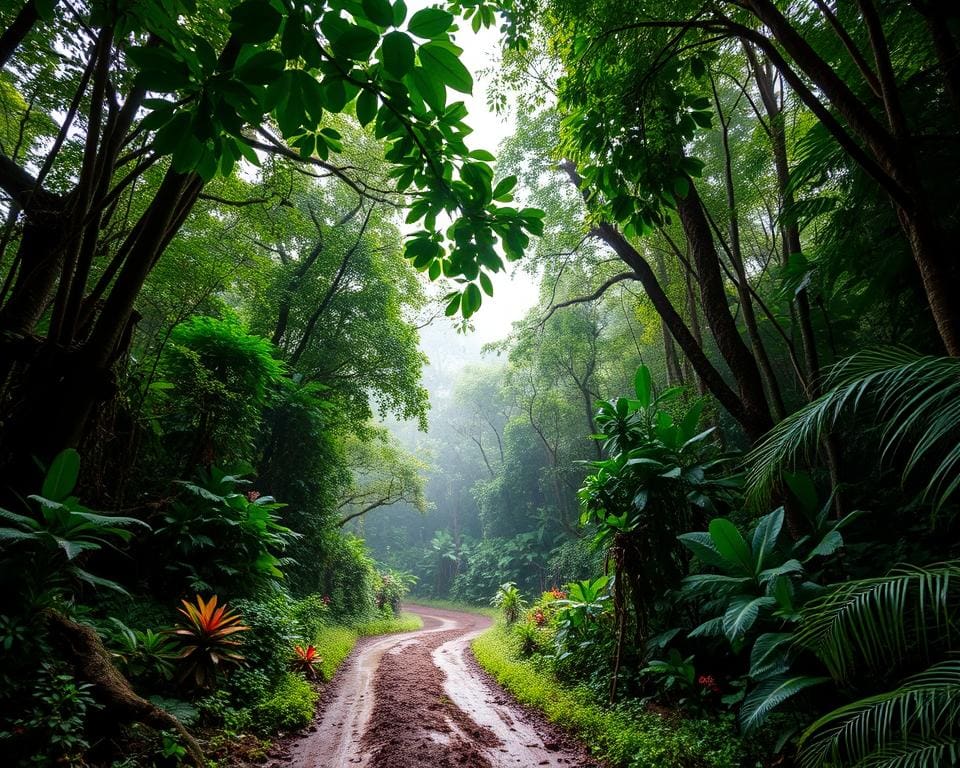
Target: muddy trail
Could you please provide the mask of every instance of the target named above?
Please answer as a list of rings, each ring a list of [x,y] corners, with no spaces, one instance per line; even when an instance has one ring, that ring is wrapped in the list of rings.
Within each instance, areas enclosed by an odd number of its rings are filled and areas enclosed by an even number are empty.
[[[480,669],[469,650],[470,641],[490,625],[485,616],[410,605],[406,609],[423,617],[422,630],[362,640],[325,690],[320,712],[309,729],[280,745],[272,756],[272,768],[505,768],[536,766],[563,766],[567,768],[599,768],[581,746],[571,741],[560,729],[524,709]]]

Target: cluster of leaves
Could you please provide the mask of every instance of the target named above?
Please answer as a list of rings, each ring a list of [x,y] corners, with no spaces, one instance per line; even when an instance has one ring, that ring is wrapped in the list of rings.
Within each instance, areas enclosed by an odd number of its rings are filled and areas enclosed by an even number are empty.
[[[168,568],[195,590],[213,590],[237,593],[258,585],[268,585],[283,577],[282,567],[286,562],[282,553],[299,535],[280,523],[277,512],[285,506],[272,498],[247,489],[253,484],[242,476],[250,469],[225,471],[213,466],[209,472],[201,470],[196,482],[180,481],[184,496],[173,502],[164,514],[164,525],[157,530],[156,536],[170,552],[178,553],[178,559],[168,563]]]
[[[455,16],[441,8],[425,8],[409,14],[404,1],[374,0],[361,4],[340,0],[319,8],[298,2],[282,7],[265,0],[246,0],[229,12],[229,20],[212,35],[201,33],[197,9],[187,2],[176,3],[181,23],[171,24],[169,10],[149,7],[136,18],[118,18],[119,23],[149,32],[155,43],[131,47],[124,52],[135,67],[137,84],[158,96],[145,102],[150,111],[142,127],[156,132],[154,147],[159,153],[172,155],[175,171],[194,171],[205,179],[229,174],[240,159],[260,165],[251,134],[269,118],[278,126],[283,138],[305,158],[325,158],[343,150],[342,135],[324,119],[352,107],[361,125],[369,125],[385,146],[398,191],[414,192],[407,223],[424,223],[407,241],[406,252],[417,268],[459,279],[464,287],[453,294],[448,307],[469,317],[481,304],[479,284],[491,291],[488,272],[501,270],[504,262],[496,250],[498,239],[508,258],[519,258],[531,234],[543,232],[539,211],[509,207],[514,180],[505,180],[493,188],[489,153],[469,150],[465,144],[467,111],[462,102],[447,103],[447,88],[463,93],[472,92],[473,79],[459,58],[462,51],[452,40]],[[494,19],[492,7],[481,5],[469,9],[474,21],[489,25]],[[449,251],[437,226],[438,217],[454,217],[448,231]],[[219,55],[210,40],[224,41]]]

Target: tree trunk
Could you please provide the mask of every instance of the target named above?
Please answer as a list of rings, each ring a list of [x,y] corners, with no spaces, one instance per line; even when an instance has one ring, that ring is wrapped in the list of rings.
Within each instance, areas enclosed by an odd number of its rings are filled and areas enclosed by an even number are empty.
[[[677,199],[677,208],[690,249],[691,258],[697,272],[702,306],[713,337],[737,384],[740,402],[743,408],[741,424],[750,439],[755,442],[772,427],[773,423],[765,396],[762,378],[756,361],[741,337],[729,308],[718,256],[713,240],[711,231],[695,186],[691,180],[687,196]]]

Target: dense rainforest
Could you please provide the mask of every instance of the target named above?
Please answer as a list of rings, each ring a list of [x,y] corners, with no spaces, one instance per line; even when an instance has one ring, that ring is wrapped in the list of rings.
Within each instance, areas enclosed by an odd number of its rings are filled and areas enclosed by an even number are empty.
[[[611,768],[924,767],[960,765],[960,6],[948,0],[447,0],[229,0],[5,0],[0,10],[0,750],[5,764],[92,766],[301,764],[269,750],[313,722],[319,701],[359,637],[419,629],[402,601],[496,609],[497,621],[472,641],[475,660],[520,702],[557,724]],[[491,315],[508,317],[509,331],[477,339]],[[526,303],[502,297],[510,277],[529,293]]]

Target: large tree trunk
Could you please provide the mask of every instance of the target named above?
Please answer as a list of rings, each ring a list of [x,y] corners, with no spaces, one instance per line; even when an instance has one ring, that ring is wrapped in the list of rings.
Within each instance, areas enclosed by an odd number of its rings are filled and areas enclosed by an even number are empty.
[[[687,196],[677,199],[677,209],[690,249],[691,258],[696,271],[703,310],[713,337],[737,384],[740,401],[743,407],[742,424],[747,435],[754,442],[772,427],[773,423],[764,391],[763,381],[756,360],[743,340],[730,311],[719,259],[712,237],[712,233],[695,186],[691,180]]]

